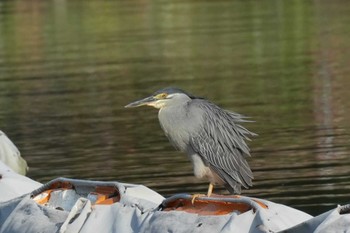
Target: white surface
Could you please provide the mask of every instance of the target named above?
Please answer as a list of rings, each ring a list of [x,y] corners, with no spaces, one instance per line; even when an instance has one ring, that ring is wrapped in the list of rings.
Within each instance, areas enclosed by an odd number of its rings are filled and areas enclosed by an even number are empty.
[[[311,233],[309,232],[317,233],[350,233],[350,205],[344,206],[339,206],[331,210],[302,223],[279,233]],[[347,211],[343,214],[340,210],[346,207]]]
[[[142,185],[125,184],[116,182],[98,182],[67,179],[61,179],[65,182],[70,182],[75,190],[58,190],[51,196],[52,200],[45,206],[39,205],[31,199],[29,194],[4,202],[0,202],[0,233],[19,233],[52,232],[69,233],[73,232],[88,233],[102,232],[106,233],[123,232],[121,233],[142,232],[160,233],[167,232],[179,233],[196,232],[200,233],[213,232],[225,232],[252,233],[271,232],[302,233],[315,232],[319,233],[330,232],[348,232],[350,227],[350,219],[349,214],[340,214],[340,206],[315,218],[301,211],[279,204],[256,198],[252,199],[248,197],[216,199],[218,201],[228,201],[233,200],[245,203],[255,203],[254,208],[241,214],[233,213],[216,216],[194,214],[181,211],[162,211],[157,208],[163,200],[162,196]],[[121,197],[119,202],[109,205],[94,205],[85,196],[97,186],[112,185],[118,188]],[[9,181],[8,185],[26,187],[29,191],[40,184],[10,171],[9,176],[4,180]],[[6,187],[0,186],[0,198],[9,197],[4,191]],[[258,200],[268,206],[267,210],[261,207],[253,200]],[[174,198],[188,198],[188,195],[179,195]],[[40,193],[44,188],[52,184],[40,187]],[[23,193],[23,189],[18,192]]]
[[[269,206],[267,210],[259,206],[255,211],[251,210],[239,215],[235,213],[218,216],[205,216],[179,211],[161,211],[157,209],[163,200],[162,196],[142,185],[125,184],[114,182],[120,193],[120,201],[111,205],[92,205],[90,200],[86,198],[87,193],[80,197],[76,192],[87,190],[95,185],[108,184],[104,182],[96,183],[89,181],[82,181],[68,180],[74,186],[76,191],[72,190],[60,190],[53,192],[52,199],[46,206],[39,205],[27,196],[6,203],[0,204],[0,233],[17,232],[78,232],[84,233],[105,232],[121,232],[125,233],[132,232],[150,232],[154,233],[173,232],[237,232],[241,233],[270,232],[276,232],[296,225],[311,218],[309,214],[285,206],[263,200],[259,200]],[[241,197],[244,201],[252,202],[249,197]]]
[[[10,200],[28,193],[41,186],[41,184],[26,177],[18,174],[15,172],[1,161],[0,162],[0,202],[2,202]]]
[[[81,229],[85,223],[85,221],[88,217],[88,215],[92,212],[92,208],[90,200],[83,198],[79,198],[76,203],[75,203],[66,220],[61,227],[59,232],[62,233],[73,233],[80,232]]]
[[[6,134],[1,131],[0,132],[0,160],[14,171],[22,175],[25,175],[28,169],[27,163],[26,162],[20,155],[20,153],[18,149],[6,135]]]
[[[18,150],[2,131],[0,131],[0,233],[18,233],[50,232],[69,233],[75,232],[86,233],[102,232],[107,233],[121,232],[125,233],[132,232],[150,232],[154,233],[173,232],[183,233],[192,232],[204,233],[209,232],[225,232],[252,233],[271,232],[302,233],[315,232],[319,233],[330,232],[350,232],[350,214],[340,214],[340,206],[334,209],[314,218],[308,214],[286,206],[255,198],[267,205],[267,209],[258,206],[242,214],[233,213],[217,216],[206,216],[179,211],[159,211],[158,207],[164,199],[161,195],[141,185],[125,184],[116,182],[112,184],[117,186],[121,197],[120,201],[111,205],[93,205],[88,195],[79,194],[78,189],[87,190],[95,185],[110,185],[111,182],[78,181],[73,185],[75,189],[53,191],[50,195],[50,200],[45,206],[39,205],[31,198],[29,193],[43,185],[17,173],[25,174],[27,167],[26,162],[21,158]],[[240,197],[242,201],[253,201],[248,197]]]
[[[330,212],[329,213],[324,221],[315,229],[314,233],[333,232],[341,232],[343,233],[350,232],[350,214],[343,214],[343,215],[339,213],[339,207],[337,207],[337,208]]]
[[[80,197],[74,190],[70,189],[68,190],[60,190],[54,191],[50,193],[50,197],[49,202],[45,205],[49,207],[50,207],[54,209],[61,209],[67,211],[71,211],[72,208],[77,202]]]

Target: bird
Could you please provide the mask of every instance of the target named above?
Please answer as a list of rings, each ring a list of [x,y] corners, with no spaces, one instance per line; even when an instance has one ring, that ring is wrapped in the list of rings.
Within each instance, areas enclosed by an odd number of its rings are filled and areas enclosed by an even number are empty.
[[[144,106],[149,106],[159,109],[158,114],[159,123],[170,143],[178,150],[185,153],[189,158],[192,163],[194,176],[199,179],[209,181],[207,197],[210,197],[213,192],[214,185],[224,185],[227,190],[232,194],[240,194],[242,186],[247,189],[252,186],[253,174],[247,161],[246,158],[250,156],[250,150],[246,142],[251,140],[250,137],[258,135],[243,127],[240,123],[251,122],[246,116],[221,108],[212,102],[204,98],[194,96],[179,88],[173,87],[166,87],[155,92],[150,96],[130,103],[124,107],[129,108]]]

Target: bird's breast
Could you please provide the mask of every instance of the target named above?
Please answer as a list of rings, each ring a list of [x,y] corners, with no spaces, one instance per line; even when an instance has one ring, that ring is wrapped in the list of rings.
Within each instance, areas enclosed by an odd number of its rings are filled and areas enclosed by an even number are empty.
[[[158,116],[160,124],[167,137],[174,147],[181,151],[186,152],[188,145],[190,136],[195,124],[191,124],[191,116],[188,115],[184,107],[176,107],[178,108],[172,107],[173,108],[167,107],[169,108],[164,108],[160,110]]]

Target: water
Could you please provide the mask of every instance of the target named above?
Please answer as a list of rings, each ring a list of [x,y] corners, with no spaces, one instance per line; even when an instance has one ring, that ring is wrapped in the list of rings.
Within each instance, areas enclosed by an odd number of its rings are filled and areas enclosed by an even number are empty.
[[[124,109],[123,105],[145,96],[162,87],[178,86],[196,95],[204,96],[223,107],[252,117],[256,122],[244,125],[260,135],[249,144],[252,149],[252,157],[249,161],[255,176],[254,187],[242,194],[263,198],[291,206],[315,215],[335,207],[335,205],[349,203],[350,183],[350,123],[349,80],[350,4],[343,1],[162,1],[6,1],[0,2],[0,127],[15,143],[30,166],[29,177],[44,183],[59,176],[98,180],[112,180],[143,184],[166,196],[180,192],[205,192],[208,185],[193,178],[191,165],[185,156],[172,148],[158,125],[156,110],[147,108]],[[226,193],[220,187],[217,192]]]

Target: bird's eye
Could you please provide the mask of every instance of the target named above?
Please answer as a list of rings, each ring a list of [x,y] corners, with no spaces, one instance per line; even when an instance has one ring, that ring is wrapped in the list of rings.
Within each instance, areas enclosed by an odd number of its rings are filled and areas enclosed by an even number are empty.
[[[158,99],[163,99],[167,98],[168,95],[166,93],[163,93],[159,94],[155,97]]]

